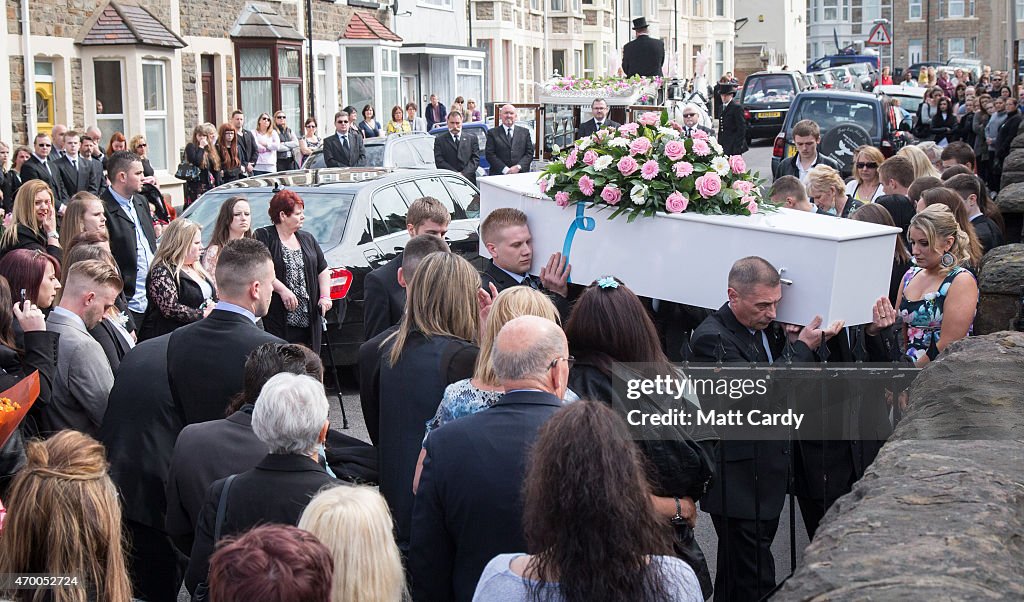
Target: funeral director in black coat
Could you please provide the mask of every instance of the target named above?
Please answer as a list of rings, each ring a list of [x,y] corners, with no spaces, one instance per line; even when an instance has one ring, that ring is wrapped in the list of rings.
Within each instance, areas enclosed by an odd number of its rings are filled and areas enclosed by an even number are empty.
[[[479,165],[480,151],[476,135],[462,135],[463,114],[455,109],[447,114],[447,126],[449,131],[447,135],[442,134],[435,137],[434,144],[434,155],[436,167],[440,169],[446,169],[460,173],[476,185],[476,170]]]
[[[648,31],[648,24],[644,16],[633,20],[633,29],[636,33],[636,38],[623,47],[622,60],[622,68],[626,77],[637,75],[651,77],[663,75],[662,68],[665,58],[664,42],[660,39],[650,38]]]
[[[593,118],[581,123],[576,133],[576,139],[591,136],[599,130],[607,127],[618,128],[620,124],[608,118],[608,105],[605,99],[601,98],[597,98],[592,102],[591,111]]]
[[[323,144],[323,154],[326,167],[360,167],[366,165],[366,158],[362,135],[351,127],[350,114],[340,111],[335,114],[336,135],[325,137]]]
[[[516,108],[510,104],[502,106],[499,113],[501,124],[487,132],[486,139],[485,155],[490,165],[490,175],[513,174],[523,172],[529,172],[531,163],[534,157],[534,145],[529,130],[524,127],[516,125]]]
[[[725,155],[740,155],[748,150],[746,139],[746,122],[742,108],[739,103],[733,102],[736,92],[735,84],[722,85],[720,95],[723,106],[722,114],[720,119],[718,141],[722,146]]]

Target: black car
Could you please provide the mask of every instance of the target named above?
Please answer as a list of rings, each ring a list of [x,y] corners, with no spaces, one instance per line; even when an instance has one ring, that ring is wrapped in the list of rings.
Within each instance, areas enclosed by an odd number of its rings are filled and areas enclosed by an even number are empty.
[[[759,72],[746,77],[738,103],[742,106],[747,124],[747,139],[773,137],[781,130],[793,98],[801,91],[812,88],[813,82],[803,73],[795,71],[776,71],[772,72]]]
[[[182,214],[203,226],[204,245],[208,244],[221,204],[233,196],[244,196],[252,207],[252,229],[269,224],[269,201],[275,192],[285,187],[297,193],[305,203],[305,230],[313,234],[322,248],[328,263],[331,279],[331,297],[336,301],[328,316],[329,336],[337,365],[355,365],[359,346],[363,341],[363,281],[368,272],[394,258],[404,247],[409,238],[406,228],[406,214],[411,201],[426,196],[435,197],[448,207],[452,217],[446,239],[453,251],[472,261],[478,269],[484,267],[478,251],[479,191],[459,174],[446,170],[429,169],[391,170],[372,168],[325,168],[316,170],[297,170],[244,179],[220,186],[206,193]],[[324,354],[325,364],[331,356]]]

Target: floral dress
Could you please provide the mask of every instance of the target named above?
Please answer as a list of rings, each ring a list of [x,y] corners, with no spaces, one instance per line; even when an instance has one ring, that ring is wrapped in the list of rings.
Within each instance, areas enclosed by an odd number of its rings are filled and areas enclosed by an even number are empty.
[[[907,271],[903,279],[904,295],[899,309],[901,317],[907,328],[907,355],[915,362],[926,355],[933,361],[938,354],[937,344],[940,338],[944,302],[947,292],[956,276],[965,271],[970,272],[962,267],[955,267],[942,281],[937,291],[925,294],[923,300],[911,301],[906,298],[906,288],[909,283],[923,268],[915,267]],[[970,335],[973,326],[967,331]]]
[[[285,285],[296,297],[298,301],[297,309],[287,312],[286,322],[290,326],[298,328],[305,328],[309,326],[309,295],[306,284],[302,249],[290,249],[285,246],[283,256],[286,273]]]

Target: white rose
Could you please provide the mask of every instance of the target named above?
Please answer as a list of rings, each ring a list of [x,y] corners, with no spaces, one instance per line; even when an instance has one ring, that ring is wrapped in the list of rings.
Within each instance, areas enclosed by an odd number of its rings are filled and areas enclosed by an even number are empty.
[[[602,155],[594,162],[593,166],[595,170],[602,171],[608,168],[613,162],[613,158],[609,155]]]
[[[553,144],[552,147],[552,154],[556,154],[560,152],[561,149],[560,149],[559,145],[555,144]]]
[[[643,205],[646,203],[648,191],[648,186],[641,184],[635,184],[631,190],[630,196],[633,203],[637,205]]]
[[[719,144],[717,140],[713,139],[711,139],[710,144],[713,149],[717,154],[721,154],[724,152],[723,147]]]
[[[578,140],[576,143],[577,148],[581,151],[586,150],[590,146],[592,142],[589,136]]]
[[[710,164],[712,168],[717,172],[719,176],[725,177],[731,170],[728,159],[723,156],[713,158]]]
[[[679,138],[679,132],[675,129],[671,127],[663,127],[659,127],[657,131],[663,136],[670,139],[675,139]]]

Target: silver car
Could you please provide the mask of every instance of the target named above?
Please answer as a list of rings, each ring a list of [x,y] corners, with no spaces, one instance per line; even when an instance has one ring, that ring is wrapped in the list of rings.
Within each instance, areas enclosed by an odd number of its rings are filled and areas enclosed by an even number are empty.
[[[366,167],[401,168],[434,168],[435,164],[433,151],[434,137],[424,132],[392,133],[386,137],[369,138],[364,140],[366,159]],[[303,163],[304,169],[318,169],[326,167],[321,145]]]

